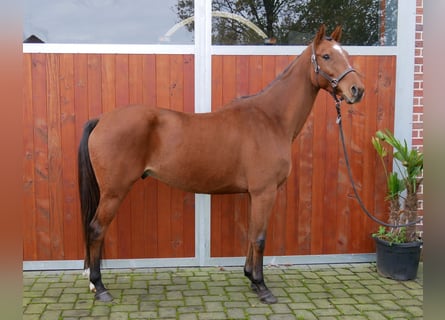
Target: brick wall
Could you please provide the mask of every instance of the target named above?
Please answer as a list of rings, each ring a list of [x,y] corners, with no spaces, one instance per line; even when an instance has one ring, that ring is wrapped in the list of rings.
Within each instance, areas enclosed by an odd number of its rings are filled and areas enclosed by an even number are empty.
[[[416,0],[416,13],[415,60],[413,103],[413,112],[412,143],[413,147],[423,150],[423,73],[423,0]],[[419,213],[423,215],[423,186],[422,184],[419,196]]]
[[[415,63],[414,86],[413,113],[413,121],[412,142],[413,146],[423,149],[423,0],[417,0],[416,17],[416,32],[415,55]]]

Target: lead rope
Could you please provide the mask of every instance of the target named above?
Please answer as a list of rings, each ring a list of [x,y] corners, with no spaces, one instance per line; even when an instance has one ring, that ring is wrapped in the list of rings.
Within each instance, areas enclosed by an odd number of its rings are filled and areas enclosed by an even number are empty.
[[[337,118],[336,122],[339,126],[340,136],[344,154],[345,162],[347,169],[348,174],[355,196],[361,208],[366,215],[375,222],[381,225],[391,228],[407,227],[408,226],[414,225],[422,221],[424,217],[421,217],[417,220],[409,223],[403,224],[390,224],[380,220],[374,216],[368,211],[359,195],[353,178],[348,156],[346,148],[343,130],[342,123],[341,109],[340,108],[341,101],[336,95],[334,89],[334,94],[331,94],[334,98],[336,105],[335,105],[337,113]]]

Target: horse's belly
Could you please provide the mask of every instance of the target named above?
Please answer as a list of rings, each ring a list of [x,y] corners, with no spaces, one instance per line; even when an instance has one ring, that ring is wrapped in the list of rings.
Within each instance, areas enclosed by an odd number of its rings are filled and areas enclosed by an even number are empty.
[[[146,169],[145,173],[146,176],[150,176],[173,187],[189,192],[211,194],[236,193],[247,192],[247,185],[244,181],[242,175],[233,170],[231,173],[219,171],[218,167],[212,168],[204,168],[184,166],[178,166],[174,168],[168,168],[162,165],[161,168]]]

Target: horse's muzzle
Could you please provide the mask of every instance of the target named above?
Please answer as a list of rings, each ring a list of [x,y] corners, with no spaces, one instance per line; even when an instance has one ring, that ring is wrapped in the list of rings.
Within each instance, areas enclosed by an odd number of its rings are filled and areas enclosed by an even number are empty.
[[[360,102],[364,95],[364,88],[359,86],[353,85],[350,89],[350,95],[344,95],[344,98],[348,104],[352,104]]]

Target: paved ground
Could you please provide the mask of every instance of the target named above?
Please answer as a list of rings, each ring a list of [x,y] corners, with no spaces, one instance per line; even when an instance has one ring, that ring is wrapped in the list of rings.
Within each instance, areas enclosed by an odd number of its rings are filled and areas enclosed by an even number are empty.
[[[115,298],[112,303],[95,302],[92,295],[88,290],[88,282],[81,271],[66,271],[24,272],[23,320],[38,319],[172,319],[190,320],[213,319],[268,319],[273,320],[284,319],[375,319],[423,319],[423,265],[420,264],[418,278],[414,281],[399,282],[383,278],[377,275],[374,263],[359,264],[292,266],[270,266],[265,268],[265,281],[279,300],[277,304],[267,305],[259,303],[255,293],[251,292],[248,281],[243,275],[242,267],[224,268],[165,268],[125,270],[103,270],[103,276],[106,284]]]

